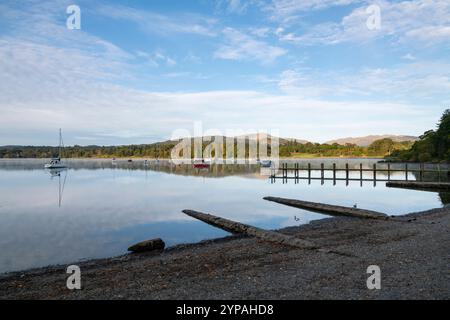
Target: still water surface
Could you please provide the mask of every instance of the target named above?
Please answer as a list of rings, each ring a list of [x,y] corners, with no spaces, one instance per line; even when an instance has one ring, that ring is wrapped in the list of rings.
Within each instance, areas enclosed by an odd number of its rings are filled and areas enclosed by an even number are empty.
[[[143,161],[110,163],[112,161],[76,160],[69,161],[69,169],[61,172],[51,172],[43,169],[44,160],[0,160],[0,272],[14,271],[54,264],[63,264],[85,259],[107,257],[123,254],[129,245],[151,238],[161,237],[168,246],[224,236],[228,234],[182,214],[182,209],[192,209],[211,213],[267,229],[273,229],[302,224],[325,216],[261,200],[265,196],[278,196],[348,206],[353,206],[380,211],[390,214],[403,214],[442,206],[447,196],[439,193],[385,188],[385,182],[378,182],[376,186],[369,182],[364,182],[362,188],[359,181],[337,181],[336,185],[331,181],[312,180],[310,184],[305,179],[296,184],[292,181],[283,184],[281,180],[271,183],[270,179],[259,174],[259,167],[255,165],[214,166],[206,170],[194,169],[190,166],[173,166],[163,161],[153,162],[145,168]],[[377,160],[351,160],[356,164],[363,162],[367,168]],[[326,159],[327,165],[333,162],[344,163],[349,161]],[[404,173],[397,173],[391,177],[403,177]],[[370,178],[369,171],[364,177]]]

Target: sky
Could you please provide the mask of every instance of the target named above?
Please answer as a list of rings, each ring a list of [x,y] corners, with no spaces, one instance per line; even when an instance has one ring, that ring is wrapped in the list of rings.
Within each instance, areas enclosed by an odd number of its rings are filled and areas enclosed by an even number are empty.
[[[424,0],[396,1],[388,0],[233,0],[69,1],[0,0],[0,145],[57,145],[58,129],[62,127],[65,145],[107,145],[149,143],[194,133],[194,127],[202,127],[202,133],[230,135],[257,131],[320,142],[342,137],[381,134],[419,135],[435,126],[443,110],[450,107],[450,0]],[[72,15],[66,8],[76,4],[80,10],[80,29],[67,28],[67,21]]]

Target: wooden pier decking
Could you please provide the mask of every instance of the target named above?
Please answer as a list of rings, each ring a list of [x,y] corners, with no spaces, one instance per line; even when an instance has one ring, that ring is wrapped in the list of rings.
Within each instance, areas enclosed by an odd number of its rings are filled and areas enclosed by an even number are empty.
[[[423,163],[417,164],[395,164],[393,167],[390,162],[381,167],[380,164],[374,163],[371,168],[364,167],[361,162],[358,167],[351,167],[347,162],[344,168],[338,168],[335,162],[331,168],[326,168],[324,163],[320,163],[320,167],[313,168],[310,162],[306,167],[301,167],[299,163],[295,163],[290,166],[286,163],[282,163],[280,168],[273,171],[270,177],[272,182],[280,178],[284,182],[290,179],[299,180],[319,180],[323,181],[330,180],[334,182],[339,181],[361,181],[371,181],[375,183],[378,181],[386,182],[397,181],[416,181],[423,182],[426,175],[432,174],[434,179],[438,182],[442,180],[448,181],[450,177],[450,170],[449,166],[442,167],[440,164],[433,165],[436,169],[430,169],[426,167],[432,165]],[[398,175],[394,178],[391,176],[395,173],[403,173],[403,179],[399,179]],[[313,176],[313,173],[320,173],[320,176]],[[360,174],[356,176],[351,174],[355,172]],[[339,172],[344,174],[339,177],[338,176]],[[371,173],[369,177],[364,173]],[[326,175],[327,172],[331,172],[331,175]]]
[[[450,183],[446,182],[427,182],[407,181],[394,181],[390,182],[387,182],[386,185],[388,187],[397,188],[412,189],[416,190],[435,191],[443,191],[450,192]]]

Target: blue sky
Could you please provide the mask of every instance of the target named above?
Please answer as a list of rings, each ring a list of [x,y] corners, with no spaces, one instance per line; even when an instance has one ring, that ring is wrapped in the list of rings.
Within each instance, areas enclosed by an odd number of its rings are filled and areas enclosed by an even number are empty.
[[[204,130],[228,134],[261,131],[321,142],[340,137],[376,134],[403,134],[418,135],[433,127],[443,110],[450,105],[450,1],[424,0],[398,1],[332,0],[295,0],[101,1],[57,1],[0,1],[0,144],[56,144],[58,128],[62,126],[66,144],[106,144],[149,143],[170,138],[177,129],[193,133],[194,122],[201,122]],[[79,5],[81,12],[81,30],[71,30],[66,27],[66,7],[72,4]],[[380,8],[380,25],[373,31],[366,24],[373,12],[367,10],[372,4]]]

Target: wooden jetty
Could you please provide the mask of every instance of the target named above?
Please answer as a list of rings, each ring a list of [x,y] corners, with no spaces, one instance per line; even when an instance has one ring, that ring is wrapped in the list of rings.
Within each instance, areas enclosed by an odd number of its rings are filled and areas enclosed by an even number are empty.
[[[423,224],[423,222],[419,222],[416,218],[404,218],[393,216],[389,216],[385,214],[380,212],[356,208],[332,205],[298,200],[274,197],[265,197],[262,199],[297,208],[328,215],[333,216],[342,216],[376,220],[383,221],[395,222],[404,223],[413,223]]]
[[[311,202],[292,199],[283,198],[275,197],[265,197],[262,199],[285,205],[314,212],[323,213],[334,216],[344,216],[361,218],[370,219],[383,220],[387,220],[391,218],[383,213],[367,210],[355,208],[340,206],[331,205],[320,203]]]
[[[335,182],[340,180],[347,181],[387,181],[409,181],[414,174],[414,180],[423,182],[426,174],[436,174],[436,179],[440,182],[443,174],[447,180],[450,175],[450,168],[447,166],[443,168],[440,164],[434,165],[437,169],[429,169],[425,163],[415,164],[412,168],[410,164],[406,163],[402,165],[396,163],[394,167],[389,163],[382,165],[375,163],[370,168],[364,167],[362,163],[357,166],[351,167],[348,163],[342,168],[338,168],[335,162],[331,167],[326,168],[323,162],[319,167],[313,168],[310,162],[306,167],[300,167],[299,163],[295,163],[290,166],[286,163],[282,163],[280,168],[274,171],[270,177],[273,182],[277,179],[283,179],[283,182],[293,178],[297,181],[301,179],[312,180],[332,180]],[[403,179],[392,179],[392,173],[404,173]],[[320,176],[313,177],[312,173],[320,172]],[[338,173],[343,173],[343,177],[338,177]],[[371,175],[365,177],[364,173],[371,173]],[[359,175],[350,175],[354,172],[359,173]],[[327,171],[332,173],[326,177]]]
[[[393,181],[391,182],[387,182],[386,185],[387,187],[398,188],[412,189],[430,191],[439,191],[450,192],[450,183],[438,182],[427,182],[405,181]]]
[[[182,212],[190,216],[213,226],[234,234],[243,234],[255,237],[264,241],[280,244],[303,249],[312,250],[328,253],[333,253],[346,256],[351,256],[351,254],[341,252],[322,248],[318,245],[310,241],[277,232],[262,229],[252,226],[223,218],[213,215],[192,210],[183,210]]]

